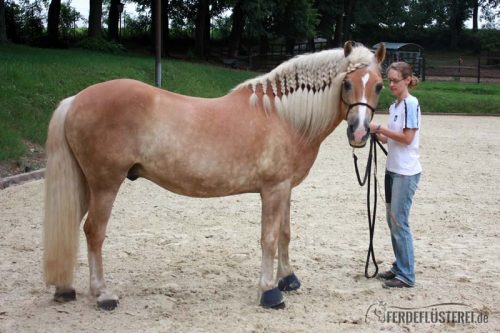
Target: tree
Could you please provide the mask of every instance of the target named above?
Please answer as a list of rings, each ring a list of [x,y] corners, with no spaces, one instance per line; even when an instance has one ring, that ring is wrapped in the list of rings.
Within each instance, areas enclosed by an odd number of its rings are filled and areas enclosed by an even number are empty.
[[[237,0],[234,6],[232,15],[231,16],[232,26],[230,35],[229,50],[229,57],[235,57],[238,55],[241,42],[241,38],[244,30],[246,16],[247,14],[245,10],[244,4],[245,0]]]
[[[108,16],[108,38],[113,41],[118,41],[119,39],[119,14],[120,16],[119,10],[120,0],[111,0],[110,3],[109,11]]]
[[[479,6],[479,0],[472,0],[473,17],[472,20],[473,25],[472,30],[475,34],[478,30],[478,24],[479,16],[478,18]]]
[[[496,21],[500,16],[500,0],[480,0],[480,1],[479,5],[482,11],[481,19],[485,20],[487,22],[485,27],[489,27],[491,29],[498,29],[498,24]]]
[[[59,30],[60,20],[61,4],[61,0],[52,0],[49,7],[48,16],[48,23],[47,27],[48,35],[48,40],[49,46],[55,46],[59,44]]]
[[[90,0],[89,19],[89,26],[88,33],[89,37],[101,37],[102,31],[102,0]]]
[[[7,38],[6,23],[5,8],[5,4],[4,0],[0,0],[0,45],[1,43],[5,43],[9,40]]]
[[[469,4],[469,0],[451,0],[447,8],[448,16],[448,25],[450,33],[450,45],[449,45],[451,49],[457,49],[458,45],[459,37],[463,29],[464,22],[469,16],[470,5]]]
[[[74,32],[75,25],[77,20],[84,19],[79,12],[73,7],[71,7],[71,3],[69,1],[65,3],[64,2],[61,4],[60,27],[59,25],[60,31],[60,35],[63,40],[69,40],[71,37],[71,29]]]
[[[162,0],[161,8],[162,12],[162,16],[161,14],[162,20],[162,56],[167,56],[169,53],[168,45],[169,31],[169,1],[167,0]]]
[[[209,49],[210,33],[210,0],[198,0],[197,13],[195,24],[195,51],[199,57],[204,57],[207,55]]]
[[[341,45],[347,40],[351,40],[352,39],[351,32],[351,25],[354,20],[354,13],[356,4],[356,0],[345,0],[344,3],[344,19],[342,32],[343,30]]]
[[[317,29],[319,36],[326,38],[329,46],[339,45],[342,43],[338,41],[341,38],[340,34],[334,34],[342,29],[334,29],[337,23],[342,22],[343,10],[343,5],[344,1],[330,0],[316,0],[314,3],[314,8],[316,8],[318,12],[319,18],[319,23]]]
[[[302,40],[314,37],[316,32],[316,27],[318,23],[318,12],[313,6],[312,1],[308,0],[286,0],[280,2],[280,5],[276,6],[273,15],[273,19],[276,24],[275,30],[278,35],[284,37],[287,51],[289,53],[293,53],[293,48],[297,40]]]

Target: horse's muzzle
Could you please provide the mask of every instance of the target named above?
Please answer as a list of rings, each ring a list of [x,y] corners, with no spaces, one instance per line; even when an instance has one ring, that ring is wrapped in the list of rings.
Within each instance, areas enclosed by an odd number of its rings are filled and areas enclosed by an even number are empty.
[[[359,126],[355,130],[353,125],[348,125],[347,130],[347,134],[349,143],[351,147],[356,148],[361,148],[365,146],[370,134],[369,126],[365,124],[364,126]]]

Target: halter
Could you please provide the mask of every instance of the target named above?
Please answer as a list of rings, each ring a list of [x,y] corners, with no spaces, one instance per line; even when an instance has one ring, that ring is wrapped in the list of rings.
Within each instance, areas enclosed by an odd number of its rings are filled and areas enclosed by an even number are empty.
[[[346,102],[343,96],[344,89],[342,84],[341,97],[341,99],[343,103],[347,106],[348,110],[347,110],[345,119],[347,120],[349,112],[351,111],[351,109],[357,106],[363,106],[367,107],[372,111],[371,118],[372,120],[375,113],[375,108],[370,105],[366,103],[361,102],[351,103]],[[369,66],[366,64],[361,63],[353,64],[352,63],[348,65],[348,66],[346,75],[357,70],[358,69],[363,68]],[[346,82],[345,78],[342,82],[342,83]]]

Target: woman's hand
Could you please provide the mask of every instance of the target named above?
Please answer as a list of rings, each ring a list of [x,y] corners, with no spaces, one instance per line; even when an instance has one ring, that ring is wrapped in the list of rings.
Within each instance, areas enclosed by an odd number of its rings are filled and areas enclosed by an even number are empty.
[[[382,133],[382,128],[380,124],[377,124],[373,122],[369,124],[370,128],[370,132],[375,134],[378,140],[383,143],[387,143],[387,136],[383,134]]]
[[[371,122],[369,126],[370,126],[370,132],[373,133],[379,133],[381,128],[381,125],[379,125],[375,123]]]

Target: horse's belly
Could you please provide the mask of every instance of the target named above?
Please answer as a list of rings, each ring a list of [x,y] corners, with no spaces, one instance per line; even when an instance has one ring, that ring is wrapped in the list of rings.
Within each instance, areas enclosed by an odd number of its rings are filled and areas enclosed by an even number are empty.
[[[248,173],[242,172],[238,174],[216,174],[207,171],[203,174],[185,169],[174,169],[172,170],[164,170],[164,172],[153,171],[149,172],[146,171],[143,177],[150,180],[168,190],[178,194],[194,197],[216,197],[225,196],[243,193],[256,192],[260,192],[260,181],[255,177]]]

